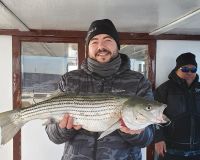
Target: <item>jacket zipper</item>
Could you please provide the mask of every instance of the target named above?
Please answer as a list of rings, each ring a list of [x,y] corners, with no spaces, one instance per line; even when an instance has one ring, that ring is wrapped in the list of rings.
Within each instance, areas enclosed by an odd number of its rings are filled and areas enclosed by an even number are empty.
[[[191,121],[190,136],[191,134],[190,138],[190,149],[193,149],[194,139],[195,130],[194,132],[195,128],[194,123],[194,111],[195,109],[194,108],[195,104],[193,102],[195,101],[186,102],[189,103],[187,105],[192,107],[190,109],[191,115],[190,119]],[[191,90],[189,90],[189,99],[193,99],[193,95]]]

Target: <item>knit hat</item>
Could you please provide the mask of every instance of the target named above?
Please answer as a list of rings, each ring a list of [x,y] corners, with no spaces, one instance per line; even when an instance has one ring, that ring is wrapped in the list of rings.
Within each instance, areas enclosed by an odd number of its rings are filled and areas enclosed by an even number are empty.
[[[88,33],[87,31],[86,41],[86,45],[87,47],[91,39],[95,36],[99,34],[106,34],[110,36],[116,41],[118,48],[119,49],[120,49],[119,38],[118,32],[117,31],[114,25],[111,20],[107,19],[103,19],[101,20],[97,20],[93,21],[89,28]]]
[[[185,53],[184,53],[178,56],[176,60],[176,65],[175,70],[176,70],[185,65],[191,64],[192,65],[196,66],[197,68],[197,63],[195,59],[195,55],[189,52]]]

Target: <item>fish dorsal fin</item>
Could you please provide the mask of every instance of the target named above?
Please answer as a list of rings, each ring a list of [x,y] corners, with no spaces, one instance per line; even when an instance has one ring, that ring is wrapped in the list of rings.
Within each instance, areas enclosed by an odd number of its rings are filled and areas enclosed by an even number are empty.
[[[100,96],[105,97],[113,97],[111,96],[116,97],[117,97],[119,96],[112,93],[98,93],[86,92],[88,93],[82,92],[75,93],[73,92],[69,92],[65,93],[67,92],[62,92],[58,90],[56,92],[52,93],[52,95],[43,100],[48,100],[59,96],[63,96],[68,95],[73,97],[74,96],[84,96],[88,97],[86,96],[94,97],[98,96],[102,97]]]
[[[28,101],[22,101],[21,107],[24,108],[31,106],[31,103]]]
[[[43,97],[41,101],[33,103],[33,104],[27,100],[22,100],[21,108],[22,107],[23,108],[27,108],[32,106],[40,102],[51,99],[55,97],[61,96],[66,94],[65,93],[58,90],[57,90],[50,95],[50,96],[44,98]]]
[[[52,98],[60,96],[65,95],[65,93],[60,91],[61,90],[56,90],[56,91],[52,93],[49,97],[43,99],[45,100],[52,99]]]

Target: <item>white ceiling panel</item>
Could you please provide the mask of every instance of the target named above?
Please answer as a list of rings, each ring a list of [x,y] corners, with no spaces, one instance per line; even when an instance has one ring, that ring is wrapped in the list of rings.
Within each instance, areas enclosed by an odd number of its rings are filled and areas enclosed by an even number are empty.
[[[93,20],[97,19],[108,18],[113,21],[120,32],[150,33],[159,30],[161,30],[158,34],[162,33],[185,34],[200,34],[200,26],[196,19],[200,19],[200,15],[197,14],[173,26],[168,30],[162,30],[163,27],[165,27],[172,23],[177,21],[181,17],[199,9],[200,9],[200,0],[122,0],[103,0],[99,1],[95,0],[0,0],[0,29],[13,29],[26,30],[30,29],[49,30],[73,30],[86,31]],[[4,4],[7,8],[7,11],[4,6]]]
[[[200,35],[200,10],[199,8],[198,13],[191,17],[179,23],[177,27],[175,27],[168,32],[165,33],[168,34],[178,34],[193,35]]]

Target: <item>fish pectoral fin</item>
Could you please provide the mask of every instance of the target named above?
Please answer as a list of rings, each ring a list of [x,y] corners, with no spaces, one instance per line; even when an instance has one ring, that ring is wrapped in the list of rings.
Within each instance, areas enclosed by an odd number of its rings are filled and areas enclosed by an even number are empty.
[[[120,123],[118,120],[117,122],[113,124],[113,125],[103,132],[101,134],[98,139],[98,140],[102,138],[116,130],[120,128]]]

